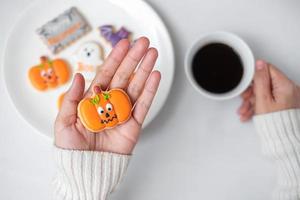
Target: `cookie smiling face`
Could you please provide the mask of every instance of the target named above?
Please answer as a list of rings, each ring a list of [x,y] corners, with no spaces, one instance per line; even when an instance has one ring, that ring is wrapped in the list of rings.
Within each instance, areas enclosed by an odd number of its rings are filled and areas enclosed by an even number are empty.
[[[40,74],[43,79],[45,83],[51,85],[56,83],[57,79],[57,77],[52,67],[48,66],[44,66],[42,70],[41,69]]]
[[[101,104],[102,105],[97,106],[97,111],[99,115],[101,120],[100,122],[108,127],[112,127],[116,125],[119,122],[116,114],[112,104],[108,101],[105,102]]]

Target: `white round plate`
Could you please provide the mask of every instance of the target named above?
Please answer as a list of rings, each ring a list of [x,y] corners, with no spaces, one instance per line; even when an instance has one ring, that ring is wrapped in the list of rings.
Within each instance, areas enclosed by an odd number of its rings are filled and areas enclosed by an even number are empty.
[[[105,50],[105,55],[107,55],[111,49],[99,34],[98,27],[105,24],[112,24],[117,28],[124,26],[132,32],[132,38],[135,39],[141,36],[147,36],[151,42],[151,46],[156,47],[160,54],[155,68],[162,72],[162,78],[160,87],[151,109],[146,119],[144,127],[150,123],[158,113],[163,106],[166,100],[172,84],[174,71],[174,55],[173,48],[170,37],[166,28],[162,21],[155,11],[145,2],[141,0],[48,0],[36,1],[20,16],[19,20],[12,29],[6,44],[3,67],[4,71],[4,78],[9,95],[16,108],[24,119],[41,133],[49,137],[53,137],[53,126],[56,115],[58,111],[57,102],[59,95],[66,91],[70,83],[53,90],[42,92],[35,90],[30,84],[27,75],[29,68],[39,63],[39,56],[46,55],[52,58],[60,57],[69,61],[72,55],[79,46],[85,42],[90,41],[97,41],[101,43]],[[93,28],[91,32],[81,38],[57,55],[52,55],[36,33],[36,29],[55,17],[72,6],[76,7],[86,19]]]

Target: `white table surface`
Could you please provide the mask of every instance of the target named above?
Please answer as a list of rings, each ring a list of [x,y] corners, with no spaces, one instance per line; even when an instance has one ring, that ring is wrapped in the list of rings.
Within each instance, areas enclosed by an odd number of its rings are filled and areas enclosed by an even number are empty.
[[[272,189],[276,182],[274,165],[267,160],[261,155],[258,138],[251,123],[241,124],[235,113],[240,101],[238,98],[229,101],[219,102],[208,100],[197,93],[188,82],[184,73],[183,62],[186,50],[203,33],[218,30],[227,30],[237,33],[246,40],[254,52],[256,58],[264,58],[276,64],[294,80],[299,79],[300,71],[300,27],[299,23],[300,15],[300,1],[294,0],[187,0],[183,1],[167,0],[147,0],[162,17],[170,31],[174,43],[176,56],[176,70],[175,81],[168,102],[159,115],[143,133],[134,155],[125,179],[116,192],[112,195],[112,199],[145,200],[159,200],[166,199],[179,200],[183,199],[228,200],[263,200],[270,199]],[[51,199],[51,181],[54,171],[52,159],[52,142],[34,130],[18,115],[8,97],[1,79],[0,86],[0,199],[4,200],[25,199]],[[5,38],[7,38],[9,29],[16,20],[18,15],[32,0],[0,0],[0,55],[3,55]]]

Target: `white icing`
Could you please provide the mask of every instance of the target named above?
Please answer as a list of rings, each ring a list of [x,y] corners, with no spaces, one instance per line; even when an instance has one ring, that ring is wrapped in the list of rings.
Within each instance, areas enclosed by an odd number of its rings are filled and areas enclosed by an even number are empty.
[[[47,71],[48,74],[52,74],[53,73],[53,69],[51,68],[50,67]]]
[[[41,70],[40,73],[41,77],[43,77],[47,75],[47,72],[45,70]]]
[[[112,106],[109,102],[107,105],[106,103],[106,110],[108,111],[112,111]]]
[[[97,110],[98,114],[101,115],[104,113],[104,109],[102,107],[98,107]]]
[[[75,64],[75,71],[81,73],[84,77],[87,82],[91,82],[94,78],[97,72],[101,66],[103,62],[102,55],[103,54],[101,46],[97,43],[93,42],[87,42],[89,43],[85,43],[75,52],[74,56]]]

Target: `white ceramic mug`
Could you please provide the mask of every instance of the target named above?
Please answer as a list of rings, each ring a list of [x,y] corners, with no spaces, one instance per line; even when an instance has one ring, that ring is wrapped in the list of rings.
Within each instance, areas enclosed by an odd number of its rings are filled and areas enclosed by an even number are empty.
[[[210,33],[201,37],[188,51],[185,58],[185,69],[188,79],[193,86],[198,92],[207,97],[211,99],[220,100],[224,100],[229,99],[235,97],[239,95],[244,91],[245,91],[250,84],[253,78],[255,70],[255,60],[252,52],[248,45],[239,37],[237,35],[227,32],[219,31],[217,32]],[[210,92],[201,87],[196,81],[193,74],[192,69],[192,62],[195,55],[201,48],[212,43],[222,43],[232,48],[239,56],[242,62],[243,68],[243,76],[239,84],[232,90],[226,93],[219,94]]]

